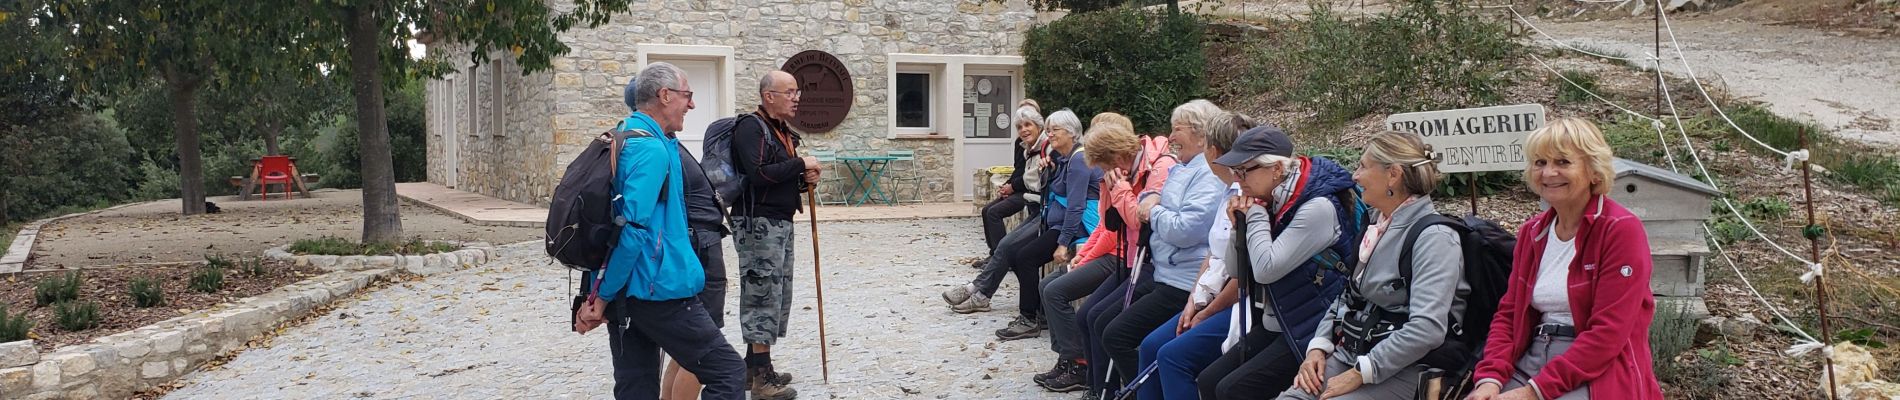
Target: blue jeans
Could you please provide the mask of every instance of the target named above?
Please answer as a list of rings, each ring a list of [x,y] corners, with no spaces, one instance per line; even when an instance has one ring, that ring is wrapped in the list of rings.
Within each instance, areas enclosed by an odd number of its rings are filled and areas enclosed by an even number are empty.
[[[621,400],[634,399],[639,400],[656,399],[659,393],[661,350],[673,357],[683,369],[693,373],[705,385],[700,398],[712,400],[738,400],[744,398],[744,367],[738,355],[715,326],[696,296],[682,299],[662,301],[649,301],[627,298],[609,302],[605,311],[612,355],[615,398]]]
[[[1230,326],[1231,306],[1209,317],[1177,337],[1175,332],[1180,316],[1178,312],[1171,321],[1160,326],[1144,339],[1140,347],[1140,364],[1144,366],[1158,362],[1157,374],[1139,388],[1138,399],[1196,400],[1199,396],[1195,378],[1222,354],[1220,346]]]

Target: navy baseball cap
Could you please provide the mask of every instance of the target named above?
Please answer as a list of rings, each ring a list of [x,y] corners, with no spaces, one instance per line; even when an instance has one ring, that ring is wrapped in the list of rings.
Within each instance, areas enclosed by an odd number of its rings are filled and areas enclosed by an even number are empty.
[[[1292,157],[1294,148],[1289,136],[1280,128],[1269,125],[1261,125],[1243,132],[1239,135],[1231,149],[1212,163],[1230,167],[1236,167],[1244,164],[1262,155],[1269,154],[1285,157]]]

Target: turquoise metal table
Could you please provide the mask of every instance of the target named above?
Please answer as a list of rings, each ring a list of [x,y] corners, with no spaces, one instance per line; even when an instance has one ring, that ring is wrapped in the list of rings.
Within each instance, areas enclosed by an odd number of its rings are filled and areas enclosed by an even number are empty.
[[[880,183],[889,163],[898,158],[890,156],[843,156],[838,158],[846,167],[852,178],[855,182],[852,188],[846,192],[845,199],[852,205],[860,205],[873,200],[881,200],[888,205],[894,204],[890,196],[882,190]],[[854,193],[862,193],[856,195],[854,200]]]

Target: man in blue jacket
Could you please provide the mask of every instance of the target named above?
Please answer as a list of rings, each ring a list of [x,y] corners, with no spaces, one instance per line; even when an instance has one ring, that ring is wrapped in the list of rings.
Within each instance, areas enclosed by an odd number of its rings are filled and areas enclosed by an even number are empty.
[[[742,399],[743,364],[696,296],[705,288],[706,280],[689,234],[683,172],[677,141],[666,134],[681,130],[685,113],[695,106],[685,72],[671,63],[649,63],[630,84],[629,102],[636,110],[620,124],[622,129],[641,131],[628,138],[618,158],[621,199],[615,209],[627,222],[598,282],[598,296],[609,301],[606,307],[617,399],[657,399],[659,392],[661,349],[705,384],[701,399]]]

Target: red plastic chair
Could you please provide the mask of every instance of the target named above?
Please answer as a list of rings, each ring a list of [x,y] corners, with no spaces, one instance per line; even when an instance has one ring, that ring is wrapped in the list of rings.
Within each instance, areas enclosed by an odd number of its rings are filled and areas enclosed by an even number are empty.
[[[264,200],[268,200],[268,186],[274,183],[283,185],[283,189],[287,199],[291,197],[295,178],[294,168],[288,156],[274,155],[260,158],[257,184]]]

